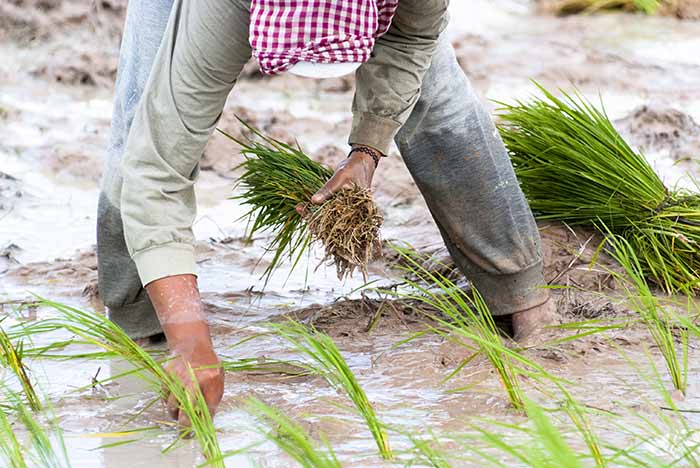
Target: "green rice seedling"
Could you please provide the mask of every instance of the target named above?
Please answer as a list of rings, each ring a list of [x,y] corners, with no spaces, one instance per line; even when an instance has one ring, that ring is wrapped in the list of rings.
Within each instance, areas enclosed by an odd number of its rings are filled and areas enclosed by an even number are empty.
[[[53,420],[50,425],[50,433],[35,419],[32,409],[26,406],[21,396],[6,387],[2,387],[5,399],[9,402],[9,411],[0,411],[0,458],[6,466],[14,468],[24,468],[28,466],[38,466],[50,468],[70,467],[61,431],[57,423]],[[26,445],[21,442],[17,433],[20,429],[27,434],[30,444]],[[58,445],[60,452],[55,451],[54,445]],[[17,420],[13,423],[9,420],[13,418]]]
[[[265,249],[274,255],[264,274],[267,279],[285,257],[291,260],[293,269],[312,241],[305,222],[296,210],[297,205],[308,203],[311,198],[333,174],[331,170],[309,158],[301,149],[268,137],[241,121],[252,133],[259,137],[261,141],[241,141],[223,131],[218,130],[223,134],[241,146],[246,160],[239,166],[243,171],[236,186],[242,188],[242,193],[232,198],[251,208],[246,215],[252,222],[248,229],[248,234],[251,238],[257,233],[274,232],[274,238]]]
[[[193,392],[188,391],[182,383],[166,371],[160,362],[155,361],[145,350],[128,337],[124,331],[112,322],[101,315],[84,311],[62,304],[42,299],[40,305],[54,309],[59,315],[41,321],[23,326],[20,333],[28,336],[60,330],[64,330],[76,335],[84,342],[97,346],[108,352],[115,354],[143,372],[135,373],[156,391],[166,391],[174,395],[178,402],[180,409],[188,418],[191,423],[191,427],[182,432],[182,437],[192,433],[199,443],[206,460],[213,460],[213,466],[223,466],[222,457],[212,419],[199,387],[195,383]],[[194,381],[194,372],[190,368],[191,377]]]
[[[512,406],[519,410],[524,409],[524,396],[520,381],[520,376],[527,376],[535,380],[549,379],[554,381],[558,380],[538,364],[528,359],[518,352],[507,347],[482,297],[476,292],[472,295],[467,293],[439,271],[432,271],[425,268],[426,260],[410,248],[395,245],[391,246],[403,260],[403,269],[411,279],[405,279],[405,283],[411,288],[409,292],[396,294],[402,297],[412,299],[427,305],[429,309],[438,311],[442,316],[429,312],[425,312],[445,330],[460,338],[456,343],[469,348],[473,347],[463,341],[473,342],[476,346],[477,350],[469,360],[481,353],[486,357],[495,370]],[[464,361],[452,374],[456,374],[468,361]],[[438,333],[444,334],[445,332],[435,328]]]
[[[374,439],[380,454],[385,459],[389,460],[393,457],[386,431],[376,414],[374,409],[367,396],[331,338],[327,335],[319,331],[290,320],[280,324],[270,324],[270,327],[291,344],[295,350],[309,357],[315,364],[309,368],[326,379],[335,389],[342,390],[348,396],[364,419]]]
[[[312,371],[308,369],[306,365],[300,362],[294,361],[265,358],[245,358],[234,360],[222,359],[221,364],[223,368],[226,372],[242,372],[263,375],[276,375],[285,376],[290,378],[307,376],[312,374]]]
[[[432,436],[428,438],[420,438],[410,434],[406,434],[413,444],[413,451],[418,455],[415,459],[408,462],[405,466],[412,466],[419,464],[422,466],[429,466],[435,468],[451,468],[452,466],[449,462],[445,453],[444,454],[439,442],[435,436]]]
[[[477,436],[469,436],[474,439],[474,444],[470,446],[471,450],[482,458],[479,466],[493,466],[505,468],[515,466],[523,466],[535,468],[583,468],[585,456],[573,449],[562,432],[558,429],[542,407],[527,399],[524,402],[525,413],[528,417],[528,425],[524,426],[492,421],[486,421],[470,427],[476,432]],[[489,423],[497,428],[493,430],[486,428]],[[486,448],[479,447],[484,444]]]
[[[556,219],[575,225],[596,225],[603,222],[613,233],[626,237],[634,249],[644,274],[669,293],[688,291],[696,293],[700,288],[700,193],[679,190],[669,191],[642,155],[632,150],[615,129],[604,111],[599,110],[579,95],[564,93],[561,100],[540,85],[535,84],[545,97],[536,97],[526,102],[518,101],[512,105],[501,103],[499,128],[510,155],[522,188],[533,210],[540,219]]]
[[[624,434],[628,440],[627,447],[620,447],[615,444],[606,444],[612,454],[608,459],[610,465],[617,466],[644,467],[675,467],[679,466],[700,467],[700,431],[691,425],[684,415],[684,410],[679,409],[674,398],[648,349],[644,352],[646,360],[641,362],[637,352],[633,357],[618,347],[618,351],[625,361],[635,372],[635,381],[628,384],[631,388],[640,388],[638,379],[647,384],[645,388],[653,388],[664,404],[660,405],[656,397],[651,398],[639,392],[638,398],[642,401],[642,411],[636,409],[639,404],[625,410],[629,414],[622,420],[613,417],[612,423],[618,434]],[[644,369],[641,364],[647,365]]]
[[[280,449],[305,468],[340,468],[341,466],[328,442],[324,439],[325,451],[320,450],[317,444],[302,426],[285,415],[277,409],[269,406],[257,399],[252,398],[247,401],[247,410],[252,414],[267,423],[267,428],[261,429],[261,433],[270,441],[276,444]]]
[[[618,261],[625,271],[626,277],[613,273],[621,284],[634,311],[638,313],[663,357],[672,381],[674,388],[685,394],[687,385],[688,363],[688,329],[679,325],[674,315],[659,300],[653,293],[643,274],[642,266],[631,244],[623,237],[609,233],[607,239],[610,254]],[[681,349],[679,353],[676,344],[676,336],[679,340]]]
[[[37,411],[41,409],[41,404],[30,379],[26,368],[23,361],[24,349],[22,341],[18,341],[14,345],[11,340],[3,328],[0,326],[0,366],[11,369],[19,381],[23,389],[26,398],[32,410]]]
[[[265,250],[272,253],[272,260],[263,275],[267,280],[284,259],[290,259],[293,271],[313,240],[319,240],[325,247],[326,259],[335,263],[340,280],[351,274],[357,267],[366,275],[366,265],[373,257],[379,243],[379,228],[382,222],[369,190],[357,187],[341,191],[319,208],[310,204],[310,198],[332,177],[333,171],[312,160],[301,149],[264,135],[245,122],[240,121],[258,140],[242,141],[224,132],[220,132],[240,145],[246,160],[239,166],[243,171],[236,186],[242,192],[232,198],[250,208],[245,217],[249,218],[248,236],[252,238],[255,234],[269,232],[275,236]],[[308,213],[304,219],[295,209],[301,204]]]
[[[600,441],[597,435],[593,430],[591,422],[585,409],[577,402],[566,388],[560,385],[559,388],[565,397],[563,405],[563,409],[566,414],[585,442],[590,456],[594,462],[597,468],[605,468],[609,463],[606,461]]]

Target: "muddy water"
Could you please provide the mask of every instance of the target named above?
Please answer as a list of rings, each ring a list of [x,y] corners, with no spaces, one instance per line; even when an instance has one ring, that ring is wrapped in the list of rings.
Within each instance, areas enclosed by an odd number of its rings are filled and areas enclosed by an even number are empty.
[[[0,44],[0,173],[0,195],[0,301],[28,299],[30,292],[100,311],[95,296],[94,226],[101,161],[108,136],[112,91],[103,77],[112,74],[117,46],[116,37],[91,23],[74,28],[58,22],[52,35],[30,43],[7,39]],[[508,101],[530,95],[532,78],[550,87],[577,88],[592,100],[601,95],[609,114],[632,143],[643,150],[668,184],[690,185],[684,174],[699,174],[697,163],[678,156],[700,153],[700,135],[690,119],[700,122],[700,60],[697,52],[700,23],[617,14],[562,19],[536,15],[527,1],[452,2],[454,20],[449,31],[460,61],[484,99]],[[249,244],[244,239],[243,208],[230,200],[237,151],[216,136],[205,154],[211,168],[204,171],[197,187],[200,211],[196,223],[202,292],[221,354],[230,359],[261,357],[293,358],[282,341],[263,337],[232,348],[239,340],[260,332],[262,321],[315,304],[330,304],[338,297],[357,297],[360,277],[338,284],[332,268],[316,267],[320,254],[315,251],[307,274],[279,272],[262,292],[264,238]],[[460,361],[460,350],[430,336],[394,350],[393,345],[420,327],[419,323],[384,316],[371,335],[365,332],[368,316],[331,317],[329,329],[386,424],[416,434],[430,429],[445,437],[462,432],[480,415],[508,422],[523,420],[510,409],[486,363],[479,361],[469,365],[451,383],[439,384]],[[96,375],[101,379],[124,372],[126,364],[114,361],[30,362],[42,390],[50,397],[64,430],[69,454],[75,466],[193,466],[201,461],[193,441],[162,454],[175,437],[159,404],[128,421],[154,397],[138,379],[126,378],[91,389],[77,391]],[[231,96],[221,125],[231,129],[233,113],[242,114],[277,137],[297,140],[325,162],[335,163],[342,153],[350,118],[351,84],[345,81],[314,82],[292,77],[262,79],[245,78]],[[312,434],[325,433],[345,466],[383,466],[373,454],[373,439],[353,414],[336,407],[347,402],[318,379],[291,381],[229,373],[223,405],[216,421],[223,450],[236,450],[260,440],[253,420],[240,408],[240,399],[253,395],[307,421]],[[637,326],[550,349],[538,349],[528,352],[549,370],[572,381],[575,396],[593,407],[614,411],[623,422],[662,404],[659,395],[618,353],[631,354],[646,369],[643,351],[649,340]],[[386,213],[385,237],[409,241],[428,250],[440,246],[439,237],[416,190],[397,156],[388,160],[378,175],[377,198]],[[229,466],[293,466],[272,444],[262,444],[247,454],[228,459]],[[695,349],[691,350],[690,391],[682,407],[698,408],[698,362]],[[544,237],[554,253],[551,265],[570,263],[560,237]],[[97,77],[91,87],[67,79],[61,66],[66,61],[78,72]],[[624,444],[630,438],[601,421],[601,431],[610,443]],[[392,282],[386,266],[380,262],[373,266],[371,280],[380,284]],[[125,429],[155,426],[156,430],[122,438],[100,435]],[[575,299],[561,295],[561,314],[573,311]],[[391,434],[396,449],[409,447],[406,437]],[[84,39],[92,33],[107,34],[99,46]],[[127,438],[139,441],[109,448],[98,448]],[[585,238],[567,240],[575,252]],[[39,309],[31,317],[39,320],[52,312]],[[644,104],[649,108],[634,119],[633,111]],[[682,113],[684,120],[667,118],[672,110]],[[448,391],[474,385],[467,392]],[[698,421],[691,413],[688,420],[697,427]],[[471,465],[456,459],[455,466]]]

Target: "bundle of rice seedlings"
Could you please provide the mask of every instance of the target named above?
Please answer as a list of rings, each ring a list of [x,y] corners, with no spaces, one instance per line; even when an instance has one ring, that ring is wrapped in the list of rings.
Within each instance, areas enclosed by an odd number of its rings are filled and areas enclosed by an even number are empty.
[[[657,12],[662,4],[662,0],[545,0],[545,4],[544,9],[559,15],[566,15],[582,13],[587,14],[599,12],[605,10],[622,10],[632,12],[641,12],[645,14],[653,14]]]
[[[394,293],[401,297],[412,299],[426,304],[429,308],[425,313],[441,327],[433,330],[451,339],[458,345],[473,349],[475,344],[477,350],[451,373],[448,379],[455,375],[474,358],[480,354],[486,357],[496,371],[511,404],[515,409],[524,410],[524,395],[519,376],[526,376],[534,380],[548,379],[554,381],[558,380],[538,364],[506,346],[499,330],[481,295],[476,290],[470,295],[445,276],[441,271],[428,270],[425,266],[432,263],[410,248],[394,245],[392,247],[403,260],[403,269],[411,279],[403,280],[411,289],[407,292]],[[428,311],[437,311],[443,315],[434,314]]]
[[[366,276],[368,264],[380,250],[379,231],[383,220],[374,203],[370,190],[358,187],[342,190],[320,207],[310,204],[310,198],[333,176],[333,171],[312,160],[298,147],[294,147],[264,135],[245,122],[241,121],[259,139],[242,141],[220,130],[222,134],[239,144],[246,159],[239,167],[244,170],[236,186],[243,191],[232,198],[251,208],[245,216],[249,218],[248,236],[252,238],[255,234],[268,232],[273,234],[273,239],[265,250],[272,253],[272,259],[264,274],[267,280],[284,259],[289,259],[294,269],[312,241],[320,241],[325,248],[325,259],[336,265],[338,278],[342,280],[358,269]],[[296,211],[297,205],[303,205],[307,213],[306,220]]]
[[[326,379],[328,383],[338,390],[342,390],[351,400],[360,414],[365,420],[382,457],[388,461],[394,458],[384,426],[376,415],[375,411],[366,394],[331,338],[327,335],[319,331],[290,320],[281,324],[270,324],[271,328],[276,331],[278,335],[284,338],[293,346],[296,351],[305,355],[314,361],[314,365],[310,365],[309,369]]]
[[[571,224],[592,225],[603,223],[614,233],[622,236],[629,241],[640,262],[643,274],[669,293],[684,291],[697,292],[700,288],[700,193],[681,190],[668,190],[642,155],[632,150],[615,129],[604,111],[600,111],[579,95],[565,94],[561,100],[536,83],[544,97],[512,105],[502,104],[499,115],[502,120],[499,129],[509,152],[522,188],[535,214],[541,219],[557,219]]]
[[[138,370],[129,372],[141,377],[155,392],[166,392],[172,394],[177,400],[181,412],[185,414],[190,422],[190,427],[183,428],[181,436],[186,437],[192,434],[199,443],[203,454],[212,466],[224,466],[221,452],[212,419],[204,398],[196,382],[193,391],[188,391],[182,383],[166,371],[161,362],[157,362],[142,347],[138,345],[119,327],[103,316],[58,303],[42,299],[38,302],[41,306],[53,308],[57,312],[56,316],[23,326],[16,334],[30,337],[36,334],[49,333],[58,330],[64,330],[77,336],[84,342],[100,347],[107,352],[112,353],[133,365]],[[194,371],[190,369],[191,379],[195,380]]]
[[[340,468],[341,466],[328,442],[324,440],[326,451],[319,450],[316,443],[304,428],[277,409],[269,406],[257,399],[252,398],[247,401],[247,408],[250,413],[265,421],[269,427],[267,430],[261,430],[262,434],[298,463],[304,468]]]
[[[630,243],[620,236],[608,235],[608,241],[610,248],[609,252],[625,270],[626,278],[617,273],[613,273],[625,291],[627,299],[634,311],[638,313],[663,357],[674,388],[685,394],[687,386],[688,366],[688,328],[679,324],[675,315],[661,303],[651,290],[642,272],[642,266]],[[677,338],[680,342],[680,353],[676,346]]]
[[[16,344],[13,344],[10,338],[2,327],[0,327],[0,365],[10,369],[15,375],[23,388],[24,394],[31,409],[37,411],[41,409],[41,404],[27,371],[23,361],[24,351],[23,342],[18,340]]]

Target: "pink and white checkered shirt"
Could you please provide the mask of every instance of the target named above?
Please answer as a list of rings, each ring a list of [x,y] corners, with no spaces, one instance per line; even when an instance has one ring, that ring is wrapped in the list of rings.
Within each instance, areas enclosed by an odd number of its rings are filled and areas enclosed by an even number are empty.
[[[263,73],[272,74],[284,72],[300,61],[319,63],[362,63],[368,60],[377,38],[388,31],[399,0],[252,0],[250,18],[250,41],[254,56],[257,60]]]

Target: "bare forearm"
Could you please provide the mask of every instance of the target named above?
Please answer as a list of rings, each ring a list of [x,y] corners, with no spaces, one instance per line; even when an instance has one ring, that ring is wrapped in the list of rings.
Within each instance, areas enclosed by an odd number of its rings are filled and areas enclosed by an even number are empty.
[[[151,282],[146,287],[172,351],[176,353],[188,356],[195,355],[204,351],[209,352],[213,349],[209,328],[204,315],[195,275],[177,275],[164,278]]]

